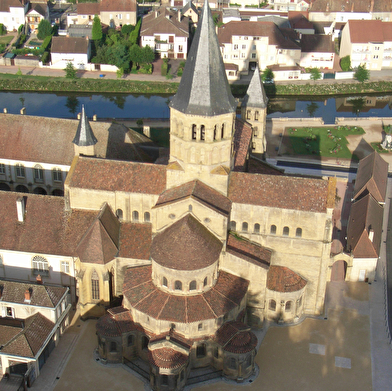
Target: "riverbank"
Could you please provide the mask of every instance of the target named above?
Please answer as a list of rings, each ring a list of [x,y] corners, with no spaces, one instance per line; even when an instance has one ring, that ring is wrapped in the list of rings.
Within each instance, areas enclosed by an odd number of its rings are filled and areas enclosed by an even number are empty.
[[[0,90],[7,91],[31,91],[54,92],[78,92],[144,94],[175,94],[181,78],[177,77],[173,80],[165,80],[162,76],[150,75],[128,75],[118,80],[115,74],[108,74],[102,75],[98,72],[78,72],[77,79],[65,79],[63,70],[56,70],[37,68],[21,68],[0,66]],[[299,81],[283,81],[264,86],[269,98],[289,96],[326,96],[384,93],[392,93],[392,81],[389,77],[375,77],[363,84],[353,80],[335,80]],[[244,96],[250,80],[250,74],[231,84],[232,93],[238,97]],[[22,75],[16,75],[20,68]]]

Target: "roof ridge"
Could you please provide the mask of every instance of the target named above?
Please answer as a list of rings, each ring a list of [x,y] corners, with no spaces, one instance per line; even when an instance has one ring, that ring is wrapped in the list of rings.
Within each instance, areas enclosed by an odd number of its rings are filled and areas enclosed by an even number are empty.
[[[204,301],[208,307],[217,319],[218,316],[207,301],[205,297],[204,298],[204,293],[201,295]]]
[[[133,305],[134,308],[135,306],[135,308],[151,295],[157,290],[156,286],[152,291],[138,301],[138,302]]]
[[[167,304],[168,301],[170,297],[170,295],[167,295],[166,299],[164,303],[161,308],[161,309],[157,315],[157,319],[159,319],[161,314],[163,310]]]

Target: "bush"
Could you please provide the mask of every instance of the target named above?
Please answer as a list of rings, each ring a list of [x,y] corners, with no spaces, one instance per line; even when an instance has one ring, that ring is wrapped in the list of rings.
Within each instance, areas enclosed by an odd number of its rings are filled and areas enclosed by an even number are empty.
[[[0,35],[5,35],[7,32],[7,30],[5,26],[3,25],[5,24],[0,23]]]
[[[68,62],[65,69],[63,70],[66,72],[66,76],[64,77],[72,79],[76,78],[76,70],[72,62]]]
[[[168,73],[168,60],[167,62],[165,58],[161,66],[161,76],[166,76]]]
[[[140,67],[139,72],[139,73],[144,74],[151,74],[152,72],[152,65],[151,63],[149,64],[144,64]]]
[[[320,70],[317,68],[310,68],[309,71],[310,75],[311,73],[310,78],[312,80],[317,80],[321,79],[322,76]]]
[[[43,64],[47,64],[49,61],[49,52],[44,52],[42,56],[41,61]]]
[[[46,37],[43,42],[41,46],[41,50],[45,51],[48,47],[50,50],[49,46],[51,42],[52,38],[52,35],[50,35]]]
[[[370,74],[369,70],[366,69],[366,65],[363,64],[359,65],[354,74],[354,77],[357,81],[362,82],[363,82],[369,79],[370,75]]]
[[[342,70],[342,71],[347,72],[351,70],[351,60],[349,55],[342,58],[341,58],[340,62],[340,66]]]
[[[47,36],[52,34],[52,27],[49,21],[45,19],[44,19],[42,20],[41,20],[38,26],[38,33],[37,35],[38,39],[43,40],[47,37]]]

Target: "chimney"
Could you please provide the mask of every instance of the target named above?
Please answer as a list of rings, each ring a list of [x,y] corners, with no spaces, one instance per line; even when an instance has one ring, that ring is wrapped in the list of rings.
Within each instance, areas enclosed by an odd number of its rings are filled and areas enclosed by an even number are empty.
[[[31,290],[29,289],[28,288],[25,292],[25,302],[30,302],[31,300]]]
[[[179,22],[181,22],[181,11],[179,8],[177,17]]]
[[[369,231],[369,239],[372,243],[374,239],[374,231],[375,230],[371,229]]]
[[[43,285],[43,283],[41,275],[39,275],[41,274],[37,275],[36,279],[36,283],[40,285]]]
[[[16,200],[17,210],[18,223],[19,222],[24,222],[25,208],[25,198],[23,197],[21,197]]]

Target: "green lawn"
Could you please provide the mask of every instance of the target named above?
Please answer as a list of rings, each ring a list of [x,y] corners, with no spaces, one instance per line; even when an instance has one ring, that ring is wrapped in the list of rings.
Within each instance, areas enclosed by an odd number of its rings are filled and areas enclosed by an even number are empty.
[[[170,129],[166,127],[158,128],[151,127],[150,130],[151,139],[158,145],[162,147],[168,147],[170,146],[169,135],[169,131]],[[143,133],[142,129],[138,128],[133,128],[133,129],[142,134]]]
[[[325,127],[314,127],[292,128],[286,128],[286,133],[289,137],[295,154],[300,155],[313,155],[327,157],[345,158],[350,159],[353,157],[347,146],[348,142],[345,136],[363,134],[366,132],[361,127],[333,126],[327,126]]]
[[[11,41],[13,38],[14,37],[10,35],[6,35],[4,36],[0,36],[0,44],[3,44],[8,45]]]
[[[381,147],[381,143],[373,142],[371,144],[372,148],[378,152],[379,153],[388,153],[391,151],[386,150]]]

